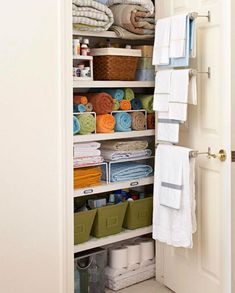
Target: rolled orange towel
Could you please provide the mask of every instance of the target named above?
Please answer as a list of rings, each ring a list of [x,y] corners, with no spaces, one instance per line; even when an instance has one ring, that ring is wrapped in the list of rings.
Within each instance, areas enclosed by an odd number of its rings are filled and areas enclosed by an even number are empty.
[[[112,96],[106,93],[102,92],[103,93],[88,93],[87,96],[89,101],[93,106],[93,111],[98,115],[111,113],[113,110],[114,102]]]
[[[120,106],[120,109],[123,110],[131,110],[131,102],[128,100],[123,100],[119,102]]]
[[[114,131],[115,123],[115,118],[110,114],[106,114],[102,115],[97,115],[96,118],[96,132],[99,133],[112,133]]]
[[[86,105],[88,102],[88,100],[86,96],[76,95],[74,95],[73,99],[73,103],[76,104],[81,104]]]

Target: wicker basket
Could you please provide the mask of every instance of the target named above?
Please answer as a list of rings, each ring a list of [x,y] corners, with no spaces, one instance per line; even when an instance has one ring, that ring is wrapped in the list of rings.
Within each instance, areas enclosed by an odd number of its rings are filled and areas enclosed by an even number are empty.
[[[94,57],[94,80],[122,80],[131,81],[135,80],[135,77],[138,61],[141,56],[141,50],[124,49],[110,48],[103,49],[93,49],[92,54]]]

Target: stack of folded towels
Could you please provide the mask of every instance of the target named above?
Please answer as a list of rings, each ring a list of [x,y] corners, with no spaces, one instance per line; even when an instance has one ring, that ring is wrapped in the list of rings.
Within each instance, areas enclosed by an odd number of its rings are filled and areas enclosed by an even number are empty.
[[[137,141],[111,141],[102,143],[101,149],[101,153],[105,160],[118,162],[119,161],[127,161],[132,158],[141,159],[145,159],[151,157],[152,151],[148,147],[148,142],[144,140],[139,140]],[[137,179],[149,176],[153,171],[152,166],[137,162],[121,162],[110,165],[110,178],[112,182],[127,181],[134,179]]]
[[[155,25],[154,6],[152,0],[107,0],[106,4],[109,7],[113,14],[114,20],[114,24],[111,29],[112,29],[118,34],[120,38],[139,39],[143,38],[153,37],[154,33]],[[97,0],[100,1],[105,1],[103,0]]]
[[[103,157],[101,156],[100,145],[101,147],[100,143],[96,142],[90,142],[86,143],[78,143],[74,145],[74,168],[83,167],[88,165],[97,164],[103,162]]]
[[[90,0],[73,0],[73,25],[75,29],[86,31],[91,31],[100,32],[108,30],[111,25],[113,24],[113,14],[111,10],[105,5],[96,1]]]
[[[152,152],[148,147],[148,141],[142,140],[144,141],[141,140],[137,141],[114,141],[106,142],[102,143],[101,148],[101,152],[102,156],[106,161],[110,161],[127,160],[131,158],[147,158],[151,156]]]
[[[100,184],[102,175],[102,170],[100,166],[95,166],[91,167],[86,167],[82,168],[74,169],[74,187],[75,189],[80,188],[87,187]]]

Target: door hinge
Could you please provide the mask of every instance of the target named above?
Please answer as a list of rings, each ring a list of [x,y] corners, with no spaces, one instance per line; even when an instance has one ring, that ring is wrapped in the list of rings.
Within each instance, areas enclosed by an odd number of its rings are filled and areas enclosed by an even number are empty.
[[[232,151],[231,154],[231,158],[232,162],[235,162],[235,151]]]

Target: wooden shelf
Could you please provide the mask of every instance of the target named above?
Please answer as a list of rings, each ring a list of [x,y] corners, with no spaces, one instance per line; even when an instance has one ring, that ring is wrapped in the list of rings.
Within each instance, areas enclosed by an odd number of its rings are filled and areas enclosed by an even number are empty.
[[[89,56],[77,55],[73,55],[73,60],[93,60],[93,56]]]
[[[85,31],[73,30],[73,35],[76,36],[87,36],[91,37],[108,38],[119,38],[114,31],[110,31],[98,32]]]
[[[74,135],[73,140],[74,143],[88,142],[93,141],[99,141],[121,139],[133,138],[144,137],[148,137],[153,136],[155,135],[155,131],[154,129],[151,129],[147,130],[140,131],[120,132],[115,132],[110,134],[105,133],[101,133],[86,135]]]
[[[80,252],[98,247],[100,247],[114,243],[125,240],[144,235],[152,233],[152,226],[147,226],[149,227],[146,227],[134,230],[123,230],[121,233],[101,238],[92,238],[88,241],[84,243],[77,245],[74,246],[74,253]]]
[[[74,192],[74,197],[79,197],[88,195],[92,195],[102,193],[108,192],[116,190],[129,188],[133,187],[149,185],[154,183],[154,176],[152,176],[148,177],[139,179],[134,179],[130,181],[123,182],[119,182],[107,183],[105,182],[97,186],[83,188],[75,189]]]
[[[155,82],[153,81],[78,81],[74,80],[73,83],[73,87],[74,89],[78,88],[128,88],[126,87],[135,88],[152,88],[155,86]]]

